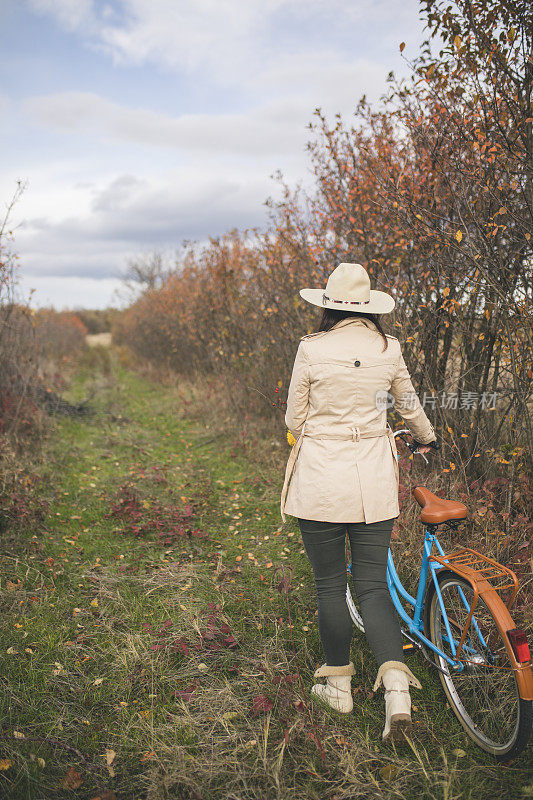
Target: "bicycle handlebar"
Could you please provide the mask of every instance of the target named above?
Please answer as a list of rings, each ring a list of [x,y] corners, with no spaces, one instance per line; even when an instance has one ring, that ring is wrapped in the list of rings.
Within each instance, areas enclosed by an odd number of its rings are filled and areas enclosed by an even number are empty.
[[[393,432],[394,437],[399,436],[413,454],[414,455],[418,454],[422,456],[427,464],[429,463],[424,453],[419,451],[419,447],[428,446],[435,450],[440,450],[441,445],[436,439],[425,445],[414,438],[408,429],[402,429]],[[408,434],[412,437],[412,442],[408,441],[403,435]]]

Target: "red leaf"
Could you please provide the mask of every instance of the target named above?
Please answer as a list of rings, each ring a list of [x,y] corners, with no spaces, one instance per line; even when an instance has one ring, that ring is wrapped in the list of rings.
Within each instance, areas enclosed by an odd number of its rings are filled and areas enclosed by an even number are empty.
[[[266,712],[270,711],[273,707],[272,701],[263,694],[260,694],[253,699],[252,714],[258,714],[262,712]]]
[[[82,773],[78,771],[75,767],[71,767],[67,772],[61,781],[60,786],[67,789],[73,790],[77,790],[82,784],[84,780]]]

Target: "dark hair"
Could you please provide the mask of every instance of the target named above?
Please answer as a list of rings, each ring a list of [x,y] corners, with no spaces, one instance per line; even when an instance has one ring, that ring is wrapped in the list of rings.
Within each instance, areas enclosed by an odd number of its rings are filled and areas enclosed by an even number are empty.
[[[360,317],[369,321],[374,324],[377,330],[382,337],[385,345],[383,350],[386,350],[388,346],[388,341],[380,323],[378,314],[359,312],[349,310],[333,309],[324,307],[321,319],[317,331],[329,331],[336,323],[345,318],[356,317]]]

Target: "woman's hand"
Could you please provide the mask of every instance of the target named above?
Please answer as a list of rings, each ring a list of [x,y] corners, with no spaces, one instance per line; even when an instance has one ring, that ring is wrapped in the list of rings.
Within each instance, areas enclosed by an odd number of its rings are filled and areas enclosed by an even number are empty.
[[[427,444],[423,444],[418,442],[417,440],[413,440],[413,444],[416,445],[416,451],[419,453],[424,454],[432,450],[440,450],[440,444],[437,440],[433,440],[433,441]]]

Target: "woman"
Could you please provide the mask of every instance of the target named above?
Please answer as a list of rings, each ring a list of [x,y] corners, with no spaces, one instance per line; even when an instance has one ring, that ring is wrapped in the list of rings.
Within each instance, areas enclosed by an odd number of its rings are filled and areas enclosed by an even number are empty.
[[[387,557],[394,520],[399,514],[397,453],[393,433],[386,419],[390,396],[417,442],[420,453],[429,451],[428,443],[436,443],[435,432],[416,395],[397,338],[384,334],[378,316],[392,311],[396,303],[389,294],[371,289],[367,272],[360,264],[340,263],[329,276],[325,289],[302,289],[299,294],[305,300],[324,309],[319,330],[300,339],[288,392],[285,423],[296,440],[288,460],[281,498],[281,515],[284,522],[286,513],[297,517],[305,549],[313,569],[318,601],[318,624],[326,662],[314,672],[315,677],[326,677],[326,684],[315,684],[310,692],[344,714],[352,711],[351,678],[355,668],[349,659],[352,625],[346,601],[345,535],[349,535],[355,590],[368,641],[378,663],[374,692],[383,685],[386,703],[386,721],[381,739],[399,741],[411,725],[409,684],[421,689],[421,684],[404,662],[400,625],[386,582]]]

